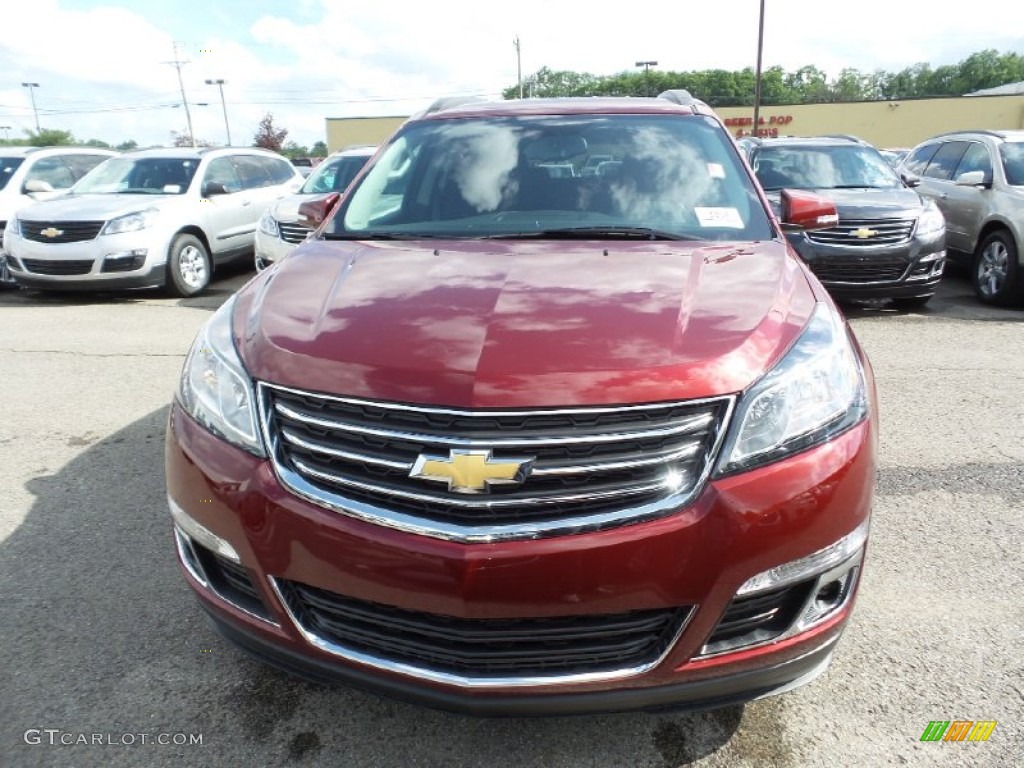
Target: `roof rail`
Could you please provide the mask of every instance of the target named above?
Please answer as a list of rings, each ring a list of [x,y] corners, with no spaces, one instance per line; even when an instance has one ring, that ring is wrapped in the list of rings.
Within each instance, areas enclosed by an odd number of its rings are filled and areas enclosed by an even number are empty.
[[[1006,139],[1005,131],[1000,131],[988,129],[961,129],[963,130],[950,131],[935,135],[924,141],[932,139],[954,135],[965,134],[981,134]]]
[[[862,145],[871,146],[868,142],[855,135],[838,133],[839,134],[822,134],[820,138],[833,138],[849,140],[858,143]]]
[[[437,99],[421,113],[422,117],[430,114],[471,103],[479,103],[487,100],[479,96],[451,96]]]

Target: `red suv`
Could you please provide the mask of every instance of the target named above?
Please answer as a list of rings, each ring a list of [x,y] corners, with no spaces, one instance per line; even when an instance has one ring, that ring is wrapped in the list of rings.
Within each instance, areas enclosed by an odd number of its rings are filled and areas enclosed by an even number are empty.
[[[656,98],[536,100],[438,105],[404,124],[347,191],[304,206],[317,231],[287,259],[260,273],[207,322],[187,358],[167,431],[166,474],[174,536],[185,578],[224,635],[259,657],[305,676],[346,682],[402,698],[476,714],[537,714],[725,705],[788,690],[824,672],[851,612],[865,550],[875,475],[876,427],[873,378],[861,349],[828,295],[788,245],[782,228],[834,226],[835,207],[807,193],[785,193],[777,219],[718,117],[683,91]]]

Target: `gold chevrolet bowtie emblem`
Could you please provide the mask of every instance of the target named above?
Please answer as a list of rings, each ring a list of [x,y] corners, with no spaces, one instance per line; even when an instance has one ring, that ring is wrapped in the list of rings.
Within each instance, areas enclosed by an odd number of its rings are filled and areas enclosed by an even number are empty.
[[[865,227],[863,227],[852,231],[852,234],[856,237],[860,239],[865,239],[873,237],[879,234],[877,230],[870,229]]]
[[[492,485],[522,483],[531,470],[534,458],[493,459],[491,450],[470,450],[452,449],[447,457],[422,454],[418,457],[410,473],[409,477],[447,484],[449,491],[459,493],[487,493]]]
[[[49,227],[40,231],[41,235],[52,239],[61,235],[65,232],[60,229],[53,227]]]

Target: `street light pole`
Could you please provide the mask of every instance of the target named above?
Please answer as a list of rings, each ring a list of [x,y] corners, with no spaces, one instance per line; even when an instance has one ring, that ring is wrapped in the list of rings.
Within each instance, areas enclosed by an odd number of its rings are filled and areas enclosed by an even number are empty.
[[[28,88],[30,92],[30,96],[33,108],[35,119],[36,130],[37,136],[41,131],[36,104],[34,97],[34,89],[40,87],[39,83],[31,82],[23,82],[21,85]]]
[[[759,116],[761,97],[762,75],[762,59],[764,28],[765,0],[760,0],[760,10],[758,40],[757,61],[755,79],[755,98],[753,124],[753,134],[755,137],[759,135]]]
[[[637,61],[635,64],[636,67],[643,67],[644,69],[645,90],[647,91],[647,95],[652,95],[650,87],[650,77],[649,75],[650,67],[659,65],[657,61]]]
[[[223,85],[225,84],[225,80],[221,79],[206,79],[205,82],[208,85],[217,85],[219,89],[227,137],[227,146],[231,147],[231,137],[223,90]]]
[[[9,133],[8,133],[11,128],[11,126],[3,125],[5,126],[0,126],[0,130],[3,130],[5,135],[4,138],[5,141],[9,140]]]

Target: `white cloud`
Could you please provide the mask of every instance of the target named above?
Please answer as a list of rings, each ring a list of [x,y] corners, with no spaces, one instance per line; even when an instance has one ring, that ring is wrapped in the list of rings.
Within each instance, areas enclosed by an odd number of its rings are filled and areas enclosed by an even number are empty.
[[[653,2],[609,11],[594,3],[518,0],[514,3],[481,3],[476,0],[394,1],[387,3],[339,3],[335,0],[272,0],[251,4],[181,0],[180,5],[130,3],[126,0],[99,0],[91,9],[67,10],[63,0],[5,4],[0,66],[7,76],[0,86],[0,123],[14,126],[13,135],[34,124],[25,81],[39,82],[38,101],[44,126],[70,128],[79,138],[96,137],[112,141],[133,138],[143,143],[168,141],[170,130],[185,130],[184,110],[161,106],[180,101],[177,77],[171,65],[173,35],[185,36],[183,79],[190,101],[210,104],[193,110],[196,136],[219,141],[225,136],[217,88],[205,85],[206,78],[223,78],[234,142],[248,144],[261,116],[269,110],[300,144],[324,138],[324,117],[409,114],[442,94],[496,94],[516,81],[515,35],[521,38],[524,76],[543,66],[602,74],[633,70],[636,60],[657,60],[661,70],[738,69],[755,64],[758,0],[714,4]],[[818,0],[766,2],[764,64],[794,69],[810,63],[835,76],[843,67],[897,71],[922,60],[937,65],[953,63],[980,49],[1024,52],[1024,5],[1017,0],[989,0],[983,13],[941,14],[932,3],[860,0],[855,19]],[[127,107],[149,107],[147,111],[69,114],[80,111]]]

